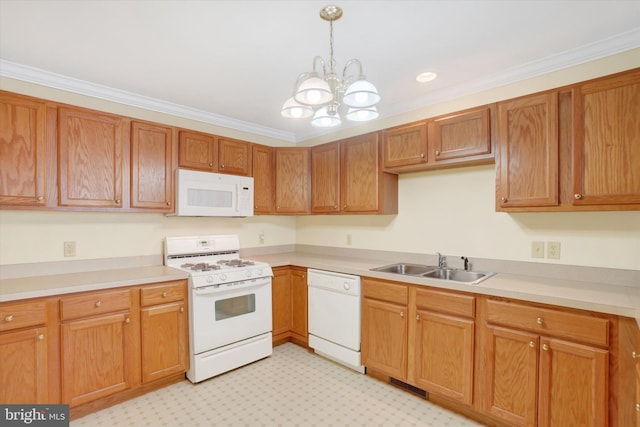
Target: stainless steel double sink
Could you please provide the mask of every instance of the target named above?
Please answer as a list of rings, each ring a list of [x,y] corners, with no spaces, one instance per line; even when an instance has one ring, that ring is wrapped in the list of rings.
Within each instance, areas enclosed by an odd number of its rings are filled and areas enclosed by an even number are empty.
[[[406,263],[396,263],[371,269],[371,271],[385,272],[390,273],[403,275],[436,279],[471,284],[477,284],[486,279],[496,274],[492,272],[469,271],[453,268],[443,268],[436,266],[416,264]]]

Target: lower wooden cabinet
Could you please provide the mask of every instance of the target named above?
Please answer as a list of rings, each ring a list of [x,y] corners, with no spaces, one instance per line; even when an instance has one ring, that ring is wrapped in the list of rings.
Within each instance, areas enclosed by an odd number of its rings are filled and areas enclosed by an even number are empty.
[[[185,302],[186,298],[183,282],[172,282],[156,286],[151,286],[141,289],[141,340],[142,362],[142,382],[146,383],[163,378],[169,375],[184,372],[188,369],[188,315]]]
[[[308,343],[307,300],[307,285],[306,268],[291,266],[273,268],[274,277],[272,283],[272,340],[274,346],[291,341],[306,347]]]
[[[609,422],[609,331],[610,323],[608,319],[519,303],[487,299],[485,303],[487,322],[485,329],[485,344],[481,346],[485,368],[482,382],[483,408],[490,415],[515,426],[607,426]],[[574,342],[575,337],[584,332],[581,342]],[[601,348],[589,343],[601,343]]]
[[[188,367],[188,319],[186,291],[186,280],[175,281],[87,292],[0,304],[0,402],[7,404],[70,404],[72,418],[94,411],[182,379]]]
[[[362,329],[361,342],[362,364],[368,368],[401,380],[406,380],[407,376],[408,332],[408,286],[404,284],[368,278],[363,278],[362,285]]]
[[[43,404],[48,402],[48,360],[47,341],[48,335],[46,327],[37,327],[0,334],[0,355],[2,362],[0,366],[0,401],[4,404]]]

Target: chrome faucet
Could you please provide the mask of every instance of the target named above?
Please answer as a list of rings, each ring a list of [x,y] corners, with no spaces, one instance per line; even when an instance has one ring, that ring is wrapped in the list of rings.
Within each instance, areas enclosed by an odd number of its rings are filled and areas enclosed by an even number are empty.
[[[461,258],[464,262],[464,269],[465,271],[469,271],[470,269],[470,265],[469,261],[467,257],[462,256]]]
[[[447,263],[446,256],[443,256],[440,252],[436,252],[436,253],[438,256],[438,267],[441,268],[445,268],[447,267]]]

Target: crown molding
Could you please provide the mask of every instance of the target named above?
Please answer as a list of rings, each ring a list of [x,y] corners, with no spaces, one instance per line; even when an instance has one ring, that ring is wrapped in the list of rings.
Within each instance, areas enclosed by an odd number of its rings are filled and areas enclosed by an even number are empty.
[[[1,59],[0,60],[0,76],[6,77],[91,97],[162,113],[223,127],[291,142],[297,142],[294,134],[212,113],[154,98],[62,75],[37,68]]]

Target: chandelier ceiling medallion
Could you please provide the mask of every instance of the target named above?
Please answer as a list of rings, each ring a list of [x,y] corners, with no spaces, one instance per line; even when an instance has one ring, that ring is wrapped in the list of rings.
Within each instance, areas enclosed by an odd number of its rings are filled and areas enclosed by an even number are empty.
[[[375,86],[365,79],[362,70],[362,65],[358,59],[350,59],[344,67],[341,78],[336,74],[333,44],[333,22],[341,17],[343,13],[341,7],[330,5],[320,9],[320,17],[324,20],[329,21],[330,27],[329,35],[330,55],[327,73],[327,64],[320,56],[316,56],[313,61],[313,71],[300,74],[295,82],[293,97],[289,98],[284,104],[281,111],[282,116],[288,118],[307,118],[313,116],[311,123],[317,127],[330,127],[339,126],[342,122],[339,109],[343,111],[347,119],[353,121],[368,121],[378,117],[378,112],[375,106],[381,99]],[[354,66],[357,70],[357,74],[347,74]]]

